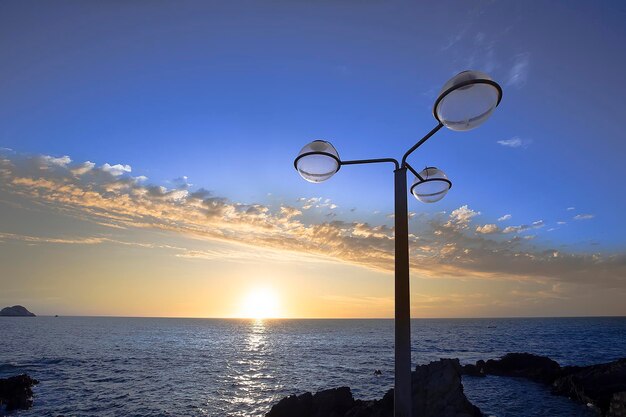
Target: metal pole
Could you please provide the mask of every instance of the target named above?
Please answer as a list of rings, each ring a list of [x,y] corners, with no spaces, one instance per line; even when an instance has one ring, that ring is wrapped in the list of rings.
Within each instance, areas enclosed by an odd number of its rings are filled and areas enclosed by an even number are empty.
[[[411,417],[411,395],[412,391],[411,384],[411,358],[410,335],[410,306],[409,273],[408,228],[407,183],[407,168],[403,166],[394,171],[395,177],[395,313],[395,378],[394,401],[394,417]]]

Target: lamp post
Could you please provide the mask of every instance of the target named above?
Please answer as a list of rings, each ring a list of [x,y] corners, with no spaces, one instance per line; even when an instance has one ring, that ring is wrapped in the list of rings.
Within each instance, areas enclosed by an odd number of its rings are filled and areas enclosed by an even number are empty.
[[[356,160],[341,160],[337,151],[328,141],[316,140],[304,146],[294,161],[295,168],[304,179],[310,182],[317,183],[330,179],[343,165],[381,163],[394,163],[395,229],[395,366],[394,417],[411,417],[411,366],[410,321],[409,258],[407,188],[407,169],[416,176],[410,191],[420,202],[431,203],[439,201],[446,195],[452,184],[443,171],[434,167],[428,167],[418,173],[407,161],[407,157],[444,126],[454,131],[464,131],[476,128],[488,118],[501,101],[502,95],[502,88],[486,74],[478,71],[464,71],[451,78],[443,87],[434,105],[433,114],[439,124],[428,133],[405,153],[401,161],[391,158]]]

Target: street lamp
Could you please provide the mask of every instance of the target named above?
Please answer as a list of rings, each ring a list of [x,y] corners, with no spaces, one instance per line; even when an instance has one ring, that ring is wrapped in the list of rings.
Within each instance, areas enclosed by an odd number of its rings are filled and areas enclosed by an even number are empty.
[[[393,158],[358,160],[341,160],[337,151],[328,141],[316,140],[304,146],[294,161],[295,168],[304,179],[310,182],[317,183],[330,179],[343,165],[379,163],[393,163],[395,179],[395,362],[394,417],[411,417],[411,367],[410,322],[409,261],[407,186],[407,169],[415,175],[415,180],[410,189],[411,193],[421,202],[432,203],[439,201],[446,195],[452,184],[444,172],[436,167],[428,167],[418,173],[406,160],[408,156],[444,126],[455,131],[464,131],[474,129],[487,120],[502,99],[502,88],[486,74],[478,71],[463,71],[452,78],[444,85],[433,107],[433,113],[439,124],[408,150],[400,162]]]

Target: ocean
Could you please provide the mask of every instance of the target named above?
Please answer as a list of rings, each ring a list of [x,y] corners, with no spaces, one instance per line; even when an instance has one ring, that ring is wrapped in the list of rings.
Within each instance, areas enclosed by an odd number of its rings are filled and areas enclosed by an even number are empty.
[[[273,404],[286,395],[341,386],[350,386],[356,399],[379,399],[393,384],[393,320],[255,320],[70,317],[0,318],[0,378],[26,372],[41,382],[35,388],[34,406],[31,410],[13,412],[14,416],[263,416]],[[414,366],[442,358],[459,358],[462,364],[499,357],[508,352],[528,352],[549,356],[562,365],[586,365],[610,361],[626,356],[626,318],[525,318],[521,319],[417,319],[412,321],[412,359]],[[546,387],[523,379],[489,376],[485,378],[463,377],[467,397],[487,415],[500,417],[569,416],[595,416],[593,411],[562,397],[552,396]],[[375,369],[383,371],[381,376],[374,376]]]

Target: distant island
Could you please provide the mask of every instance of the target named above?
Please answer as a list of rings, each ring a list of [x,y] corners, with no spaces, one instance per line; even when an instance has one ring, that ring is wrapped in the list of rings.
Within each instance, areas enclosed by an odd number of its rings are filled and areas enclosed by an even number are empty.
[[[36,315],[28,310],[24,307],[19,305],[16,305],[12,307],[6,307],[0,310],[0,316],[21,317],[36,317]]]

